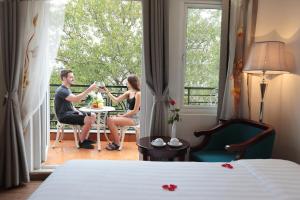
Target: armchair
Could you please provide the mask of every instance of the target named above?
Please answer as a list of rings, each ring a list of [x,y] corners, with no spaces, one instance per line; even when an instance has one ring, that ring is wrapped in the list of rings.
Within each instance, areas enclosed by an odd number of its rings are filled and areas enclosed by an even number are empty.
[[[194,132],[195,137],[205,136],[200,144],[196,146],[191,148],[190,159],[194,161],[203,162],[229,162],[233,160],[244,159],[261,159],[270,158],[272,154],[273,145],[275,137],[275,130],[269,125],[256,122],[248,120],[240,119],[233,119],[225,122],[209,130],[204,131]]]

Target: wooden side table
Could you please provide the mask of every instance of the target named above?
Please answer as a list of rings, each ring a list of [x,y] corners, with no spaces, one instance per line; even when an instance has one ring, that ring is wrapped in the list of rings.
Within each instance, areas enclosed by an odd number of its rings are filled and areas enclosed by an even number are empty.
[[[143,156],[143,160],[145,161],[149,160],[154,161],[164,161],[162,160],[171,161],[178,160],[183,162],[190,146],[190,145],[187,141],[180,139],[179,139],[183,144],[182,146],[178,147],[171,147],[167,145],[163,147],[155,147],[151,145],[151,141],[157,138],[159,138],[154,136],[152,137],[146,137],[140,138],[137,144],[138,146],[139,151]],[[170,137],[159,137],[162,138],[166,143],[170,141]]]

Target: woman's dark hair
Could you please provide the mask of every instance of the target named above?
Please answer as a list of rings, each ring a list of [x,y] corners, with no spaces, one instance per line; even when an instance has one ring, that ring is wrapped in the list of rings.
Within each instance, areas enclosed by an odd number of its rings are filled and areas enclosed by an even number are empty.
[[[127,80],[128,82],[132,87],[134,89],[137,91],[140,91],[140,83],[139,78],[135,75],[131,75],[129,76],[128,76]]]
[[[63,80],[64,77],[67,78],[69,73],[72,73],[72,70],[66,69],[62,70],[61,69],[60,76],[61,80]]]

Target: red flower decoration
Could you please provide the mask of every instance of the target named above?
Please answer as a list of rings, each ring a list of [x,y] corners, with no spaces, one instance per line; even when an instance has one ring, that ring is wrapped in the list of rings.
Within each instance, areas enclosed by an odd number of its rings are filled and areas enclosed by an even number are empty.
[[[168,190],[169,188],[169,186],[167,185],[162,185],[162,187],[164,190]]]
[[[177,185],[171,184],[169,185],[162,185],[162,188],[165,190],[171,191],[175,191],[177,189]]]
[[[222,167],[230,169],[233,169],[233,166],[231,164],[227,163],[223,164],[222,163]]]
[[[168,101],[170,102],[169,103],[174,106],[176,103],[177,102],[173,99],[172,99]]]

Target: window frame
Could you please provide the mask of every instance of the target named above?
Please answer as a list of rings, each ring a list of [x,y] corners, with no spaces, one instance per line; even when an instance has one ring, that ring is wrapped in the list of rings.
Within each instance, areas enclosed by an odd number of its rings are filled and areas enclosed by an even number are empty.
[[[183,37],[182,44],[183,49],[182,50],[182,67],[181,69],[182,79],[180,91],[180,101],[181,101],[180,105],[183,111],[193,112],[197,113],[201,110],[201,113],[205,113],[216,114],[217,112],[218,105],[214,106],[208,105],[185,105],[184,102],[185,84],[184,86],[186,76],[185,71],[186,73],[186,53],[187,31],[188,9],[192,8],[193,9],[217,9],[222,11],[222,2],[220,1],[213,1],[211,2],[185,2],[184,5],[183,33],[182,32]],[[222,37],[222,29],[223,27],[221,25],[220,45],[220,56],[222,49],[221,45]],[[223,19],[221,17],[221,24]],[[218,75],[219,79],[220,79],[219,73]],[[221,56],[220,58],[220,63],[221,61]]]

